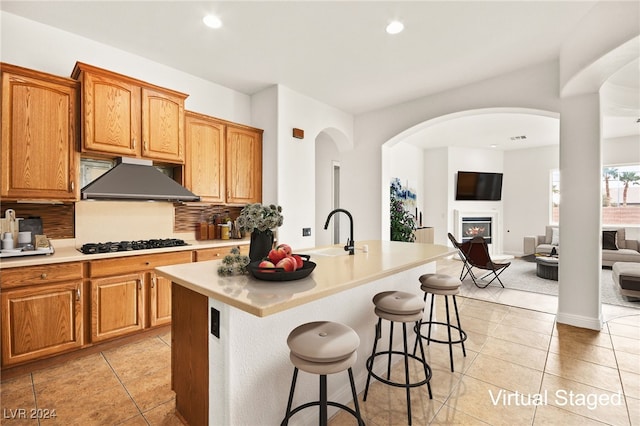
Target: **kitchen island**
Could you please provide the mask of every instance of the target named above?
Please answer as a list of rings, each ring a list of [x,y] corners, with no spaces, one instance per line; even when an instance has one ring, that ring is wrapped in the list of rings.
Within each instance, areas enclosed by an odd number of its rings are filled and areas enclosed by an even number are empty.
[[[365,362],[373,343],[376,319],[371,299],[377,292],[389,290],[401,290],[421,295],[418,278],[421,274],[435,272],[435,260],[453,253],[453,248],[438,245],[380,241],[363,241],[357,245],[355,255],[349,256],[339,245],[303,251],[318,265],[310,276],[300,280],[284,282],[259,281],[249,276],[221,277],[217,273],[220,260],[155,268],[158,274],[172,280],[172,381],[176,396],[176,408],[189,424],[236,425],[279,424],[284,414],[292,371],[286,339],[292,329],[305,322],[323,320],[338,321],[352,327],[361,338],[357,361],[353,368],[358,390],[362,390],[366,376]],[[317,378],[303,373],[299,379],[293,404],[317,399]],[[347,379],[338,375],[329,379],[329,398],[347,404],[351,398]],[[295,424],[317,424],[317,413],[313,410],[305,410],[294,418]]]

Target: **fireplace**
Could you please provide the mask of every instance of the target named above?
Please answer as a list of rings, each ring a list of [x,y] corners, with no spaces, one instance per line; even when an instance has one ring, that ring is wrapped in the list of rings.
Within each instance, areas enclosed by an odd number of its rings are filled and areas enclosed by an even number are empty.
[[[454,209],[453,225],[453,233],[458,242],[465,242],[477,235],[482,236],[487,241],[489,252],[492,256],[497,255],[502,255],[502,237],[500,234],[501,226],[500,215],[498,211],[494,210],[462,210]]]
[[[492,244],[492,217],[463,217],[461,225],[461,239],[463,243],[475,237],[479,236],[484,238],[488,244]]]

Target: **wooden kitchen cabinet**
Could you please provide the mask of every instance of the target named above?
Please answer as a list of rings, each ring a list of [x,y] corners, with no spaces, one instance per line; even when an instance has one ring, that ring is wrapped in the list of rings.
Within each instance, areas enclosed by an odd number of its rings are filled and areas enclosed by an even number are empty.
[[[91,286],[91,342],[98,342],[138,332],[146,328],[171,323],[171,283],[167,280],[157,277],[153,271],[156,267],[182,263],[190,263],[192,259],[191,251],[165,253],[96,260],[89,263],[89,275]]]
[[[77,349],[84,345],[84,319],[85,308],[82,278],[82,264],[77,262],[49,266],[16,268],[2,271],[1,282],[2,292],[0,296],[2,307],[0,330],[2,334],[2,368],[33,360],[47,357]]]
[[[0,67],[2,74],[2,108],[1,177],[0,194],[4,199],[17,200],[31,199],[38,200],[76,200],[79,194],[77,164],[78,155],[75,150],[77,137],[78,83],[74,80],[60,77],[3,63]]]
[[[91,279],[91,342],[98,342],[142,330],[144,326],[144,301],[143,274],[131,274],[105,278]]]
[[[200,197],[202,201],[244,205],[250,203],[259,203],[262,199],[262,130],[187,111],[185,115],[185,123],[187,154],[187,160],[185,164],[185,186]]]
[[[187,160],[185,164],[185,186],[200,197],[202,202],[212,202],[225,203],[225,123],[211,117],[187,111],[185,115],[185,132],[187,155]]]
[[[227,247],[218,247],[214,248],[200,249],[195,251],[195,261],[201,261],[218,260],[222,259],[226,255],[231,253],[232,245]],[[244,255],[248,255],[249,251],[249,244],[243,244],[237,246],[240,250],[240,254]]]
[[[226,203],[231,204],[240,204],[259,203],[262,199],[262,130],[232,125],[226,127],[226,162],[225,166],[226,172]]]
[[[182,164],[185,158],[184,123],[184,101],[188,95],[159,87],[122,75],[78,62],[71,75],[81,82],[82,152],[104,156],[126,156]]]
[[[151,327],[163,325],[171,323],[171,291],[172,281],[164,277],[159,276],[154,272],[150,272],[150,279],[149,308],[149,322]]]

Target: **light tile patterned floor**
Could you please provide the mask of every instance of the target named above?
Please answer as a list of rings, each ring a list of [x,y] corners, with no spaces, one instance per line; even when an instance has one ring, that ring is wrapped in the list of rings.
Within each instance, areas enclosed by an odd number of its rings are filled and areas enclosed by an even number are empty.
[[[468,334],[466,359],[458,346],[454,348],[455,373],[451,373],[447,346],[433,343],[426,347],[433,372],[432,386],[433,399],[429,401],[426,388],[412,389],[413,425],[467,424],[472,425],[640,425],[640,310],[607,306],[602,307],[606,322],[601,332],[576,328],[555,323],[555,297],[490,288],[463,297],[457,296],[463,330]],[[1,423],[9,425],[182,425],[175,413],[175,396],[170,387],[170,335],[159,335],[2,382],[0,389],[2,414]],[[366,403],[359,397],[362,412],[368,426],[404,425],[407,417],[404,389],[390,387],[373,381]],[[55,419],[20,419],[17,409],[34,410],[43,416],[47,410],[57,410]],[[544,404],[526,405],[514,396],[516,392],[525,396],[548,395]],[[351,416],[339,412],[329,423],[333,426],[356,424]],[[392,374],[402,378],[403,371],[401,363],[395,366]],[[440,297],[437,301],[437,315],[442,317],[444,308]],[[439,264],[438,270],[452,273],[445,264]],[[602,398],[596,407],[591,406],[594,398]]]

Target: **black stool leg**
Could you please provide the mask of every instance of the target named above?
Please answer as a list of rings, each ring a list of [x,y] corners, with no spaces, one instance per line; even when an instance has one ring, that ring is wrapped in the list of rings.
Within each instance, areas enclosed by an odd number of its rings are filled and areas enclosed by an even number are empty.
[[[434,306],[435,295],[433,293],[431,296],[430,312],[429,317],[428,333],[427,340],[427,345],[429,345],[430,344],[431,334],[432,318]]]
[[[320,403],[319,410],[320,408],[319,425],[322,426],[326,426],[328,421],[327,406],[327,375],[320,375]]]
[[[390,321],[390,327],[389,348],[388,366],[387,371],[387,380],[390,380],[391,364],[392,350],[393,334],[394,326],[394,322]]]
[[[456,317],[459,332],[463,354],[464,357],[466,357],[466,352],[464,344],[464,340],[462,334],[462,330],[460,322],[457,304],[455,295],[452,296],[453,300]]]
[[[370,360],[370,366],[368,360],[366,366],[368,370],[368,375],[365,388],[365,392],[363,397],[363,401],[366,401],[369,386],[373,368],[373,362],[375,355],[378,341],[381,337],[381,318],[379,318],[376,327],[376,331],[374,339],[374,343]]]
[[[428,370],[428,366],[426,360],[426,358],[422,341],[421,335],[417,335],[417,339],[419,339],[419,343],[420,347],[423,366],[425,374],[425,378],[427,378],[428,379],[427,384],[428,391],[430,400],[431,399],[433,399],[432,392],[430,384],[430,374]],[[421,324],[419,320],[416,324],[417,328]]]
[[[357,394],[352,370],[351,366],[348,370],[348,372],[350,383],[353,398],[355,411],[357,415],[358,425],[360,426],[364,426],[364,420],[362,419],[359,407]]]
[[[297,378],[298,372],[298,368],[296,367],[295,366],[294,370],[291,387],[287,406],[285,417],[280,426],[284,426],[288,425],[288,420],[290,416],[291,407],[294,394],[295,386]]]
[[[405,374],[406,390],[407,408],[408,414],[408,425],[411,426],[412,424],[411,408],[410,391],[410,381],[409,372],[407,338],[406,323],[403,322],[403,334],[404,354]]]
[[[449,296],[445,295],[445,304],[446,310],[447,326],[448,342],[450,357],[450,361],[451,371],[454,372],[453,349],[452,351],[453,344],[452,344],[450,319],[449,304],[448,297]]]

